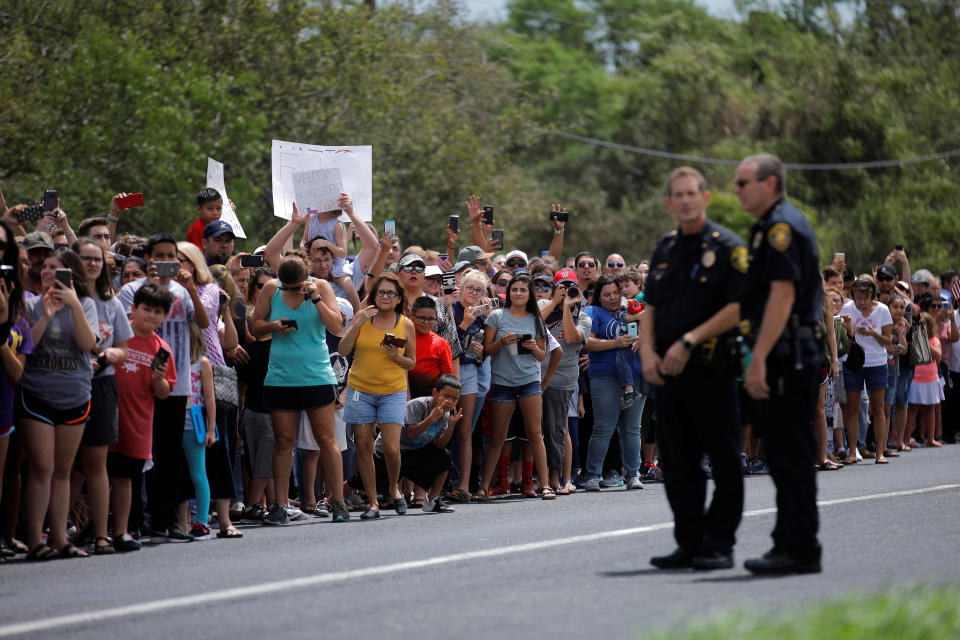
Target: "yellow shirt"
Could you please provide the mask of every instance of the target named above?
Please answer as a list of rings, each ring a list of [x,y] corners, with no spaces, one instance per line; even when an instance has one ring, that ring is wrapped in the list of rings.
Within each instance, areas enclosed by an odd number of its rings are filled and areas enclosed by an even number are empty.
[[[348,385],[357,391],[379,395],[387,395],[407,390],[407,372],[391,358],[382,344],[385,333],[390,332],[397,338],[406,339],[406,317],[400,315],[396,326],[388,331],[379,330],[369,321],[361,327],[354,348],[354,359],[348,374]]]

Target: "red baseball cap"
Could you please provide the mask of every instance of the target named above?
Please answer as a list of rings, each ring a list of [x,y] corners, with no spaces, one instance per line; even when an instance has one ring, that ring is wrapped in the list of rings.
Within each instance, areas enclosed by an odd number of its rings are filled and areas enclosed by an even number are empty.
[[[556,272],[554,276],[554,285],[560,284],[562,281],[571,282],[574,284],[578,284],[578,279],[576,273],[570,269],[563,269]]]

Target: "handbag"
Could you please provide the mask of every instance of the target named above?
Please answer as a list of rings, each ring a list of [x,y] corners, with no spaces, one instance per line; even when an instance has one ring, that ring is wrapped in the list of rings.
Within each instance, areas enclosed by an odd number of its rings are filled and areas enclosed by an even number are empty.
[[[852,372],[860,372],[865,362],[865,353],[862,347],[855,341],[851,341],[847,359],[844,366],[848,370]]]
[[[929,364],[932,360],[932,355],[930,349],[926,327],[922,322],[918,322],[913,328],[907,355],[908,366],[913,367]]]
[[[216,401],[218,408],[225,410],[229,410],[237,408],[239,404],[238,381],[236,370],[229,366],[212,365]]]

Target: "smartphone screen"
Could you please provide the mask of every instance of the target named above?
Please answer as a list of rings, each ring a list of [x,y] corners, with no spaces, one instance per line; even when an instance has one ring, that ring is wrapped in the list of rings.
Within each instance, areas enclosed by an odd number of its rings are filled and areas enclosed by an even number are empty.
[[[387,220],[384,224],[384,229],[385,233],[388,233],[396,235],[396,227],[395,220]]]
[[[451,215],[449,218],[448,224],[450,228],[454,233],[458,233],[459,229],[459,215]]]
[[[56,281],[62,283],[66,288],[70,288],[72,279],[72,271],[68,268],[57,268],[55,274]]]
[[[497,249],[502,249],[504,241],[504,229],[493,229],[491,237],[493,243]]]
[[[522,343],[532,338],[532,334],[521,334],[517,343],[516,342],[517,350],[517,354],[528,354],[532,353],[531,350],[522,346]]]

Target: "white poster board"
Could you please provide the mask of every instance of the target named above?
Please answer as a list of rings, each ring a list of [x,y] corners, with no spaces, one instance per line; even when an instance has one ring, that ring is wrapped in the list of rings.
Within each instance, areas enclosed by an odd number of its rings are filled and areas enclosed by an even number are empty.
[[[333,147],[272,140],[272,187],[275,216],[287,219],[291,217],[292,205],[296,198],[294,175],[303,172],[322,170],[339,169],[343,191],[351,196],[356,214],[363,221],[372,221],[372,146],[355,146]],[[340,219],[346,224],[350,219],[344,214]]]
[[[207,177],[206,186],[215,189],[221,195],[223,207],[221,216],[221,220],[227,222],[232,228],[236,237],[245,239],[246,236],[230,202],[225,186],[224,173],[224,165],[212,158],[208,157]]]
[[[295,199],[299,213],[309,215],[338,209],[340,194],[343,190],[340,168],[329,168],[295,172],[293,175]]]

